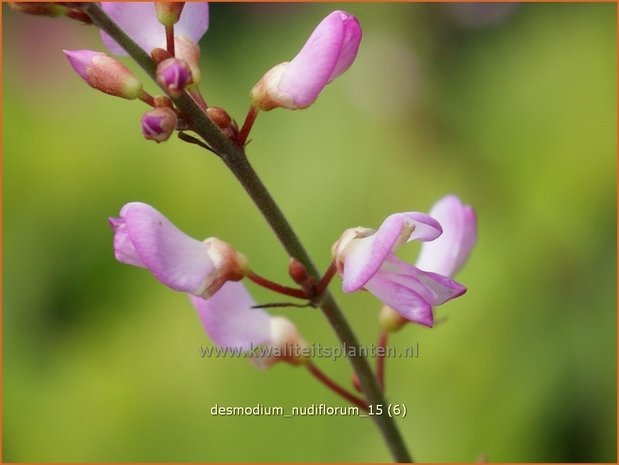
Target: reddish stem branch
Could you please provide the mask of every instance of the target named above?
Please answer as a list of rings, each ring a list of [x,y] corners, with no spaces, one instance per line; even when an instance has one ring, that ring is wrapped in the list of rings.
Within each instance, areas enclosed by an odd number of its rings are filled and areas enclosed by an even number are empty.
[[[141,95],[138,96],[139,99],[144,102],[148,105],[152,107],[156,106],[155,105],[155,102],[154,97],[145,91],[142,91]]]
[[[336,272],[336,268],[335,261],[332,261],[322,277],[316,288],[316,295],[319,296],[324,292],[330,283]]]
[[[242,127],[236,139],[237,144],[240,148],[244,146],[258,114],[258,111],[252,104],[249,109],[246,117]]]
[[[384,393],[385,387],[385,374],[386,352],[386,348],[388,340],[389,332],[385,330],[381,330],[381,331],[377,345],[380,348],[377,356],[376,363],[376,375],[377,381],[380,387]]]
[[[173,57],[175,57],[175,46],[174,31],[174,27],[173,25],[171,26],[167,26],[165,27],[166,37],[166,44],[168,53]]]
[[[313,362],[309,361],[306,366],[312,375],[328,388],[343,398],[356,405],[363,410],[367,412],[368,408],[367,402],[341,386],[330,378],[316,366]]]
[[[261,286],[284,295],[301,299],[306,299],[308,298],[304,290],[284,286],[269,280],[257,274],[250,270],[247,275],[250,280]]]

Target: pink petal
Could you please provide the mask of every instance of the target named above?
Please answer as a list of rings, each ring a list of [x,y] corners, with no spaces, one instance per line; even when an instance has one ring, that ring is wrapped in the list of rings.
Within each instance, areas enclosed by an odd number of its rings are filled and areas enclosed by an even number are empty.
[[[400,283],[413,286],[419,284],[424,287],[417,290],[434,306],[440,305],[452,299],[460,296],[466,292],[466,288],[457,282],[447,277],[436,273],[423,271],[416,267],[403,261],[392,255],[387,260],[379,273],[388,273],[392,279]]]
[[[149,54],[154,48],[166,48],[165,28],[157,19],[153,2],[102,2],[102,9],[143,49]],[[209,17],[208,12],[208,3],[202,2],[187,2],[181,14],[180,20],[174,27],[176,35],[183,35],[195,42],[199,41],[208,28]],[[105,44],[111,52],[121,55],[127,55],[123,48],[106,33],[101,30],[101,35]]]
[[[208,255],[208,249],[207,245],[186,235],[172,224],[166,217],[149,205],[135,202],[125,205],[120,212],[122,217],[125,221],[127,235],[141,261],[155,276],[162,283],[175,290],[191,293],[201,293],[211,274],[215,272],[215,268]]]
[[[380,300],[387,305],[395,310],[408,320],[427,326],[432,327],[433,321],[432,305],[413,289],[397,282],[391,279],[388,274],[378,273],[366,284],[366,288]]]
[[[396,213],[387,217],[380,227],[372,236],[352,241],[344,262],[343,283],[343,292],[352,292],[363,288],[369,279],[373,277],[382,265],[385,260],[399,244],[403,240],[432,240],[441,234],[442,230],[437,221],[425,214],[417,212]]]
[[[433,273],[424,272],[394,257],[390,256],[379,272],[367,283],[365,287],[387,305],[397,311],[404,317],[412,321],[431,327],[433,322],[432,308],[456,297],[463,294],[466,290],[463,286],[443,276]]]
[[[123,218],[109,218],[108,222],[111,225],[114,232],[114,239],[113,243],[114,247],[115,257],[120,262],[131,265],[141,267],[146,267],[139,256],[128,234],[125,221]]]
[[[362,32],[361,27],[357,18],[343,11],[337,11],[331,14],[339,13],[343,23],[343,38],[338,59],[336,65],[329,79],[329,83],[337,77],[344,73],[352,64],[356,57],[362,36]]]
[[[82,79],[88,82],[89,80],[89,75],[88,70],[93,64],[93,59],[98,56],[105,56],[105,53],[89,50],[62,50],[68,59],[70,64]]]
[[[440,237],[432,242],[423,244],[416,266],[424,270],[432,271],[447,276],[454,276],[466,262],[476,241],[477,235],[476,216],[472,207],[463,204],[457,196],[449,195],[437,202],[430,211],[430,215],[441,223],[444,232]]]
[[[270,317],[264,310],[250,308],[256,303],[241,282],[227,281],[221,289],[208,299],[192,296],[190,298],[199,315],[205,330],[214,343],[221,347],[230,348],[236,348],[246,351],[260,345],[269,343],[271,335]]]
[[[348,69],[355,59],[361,37],[361,31],[358,21],[353,16],[341,11],[334,11],[319,24],[296,57],[289,63],[277,86],[279,93],[290,95],[295,105],[302,108],[310,105],[327,84]]]

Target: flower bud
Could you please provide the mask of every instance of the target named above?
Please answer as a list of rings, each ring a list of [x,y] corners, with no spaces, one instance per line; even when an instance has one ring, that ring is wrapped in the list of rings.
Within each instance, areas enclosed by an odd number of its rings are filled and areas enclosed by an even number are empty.
[[[279,64],[266,73],[251,91],[252,104],[258,109],[267,111],[279,107],[291,109],[303,109],[311,105],[325,86],[348,69],[356,57],[362,33],[358,20],[353,16],[342,11],[334,11],[319,24],[297,56],[292,61]]]
[[[232,138],[238,134],[238,127],[235,121],[231,119],[227,112],[221,108],[217,107],[207,107],[206,112],[209,117],[217,126],[221,128],[224,133],[230,138]]]
[[[158,21],[166,27],[170,27],[177,23],[180,17],[182,11],[185,4],[184,2],[154,2],[155,7]]]
[[[63,50],[69,61],[71,66],[88,85],[107,94],[131,100],[140,96],[143,92],[142,84],[133,74],[130,70],[121,63],[103,53],[89,50]]]
[[[63,16],[67,14],[68,10],[66,6],[51,2],[9,2],[10,8],[18,12],[34,15],[54,17]]]
[[[178,119],[176,113],[171,109],[167,107],[161,107],[145,112],[141,120],[142,133],[146,139],[155,141],[158,143],[163,142],[168,140],[176,127]]]
[[[185,61],[191,71],[191,73],[193,84],[199,83],[201,79],[200,62],[200,49],[198,44],[184,35],[178,34],[175,38],[175,53],[177,58]]]
[[[293,257],[291,257],[289,261],[289,274],[295,283],[302,286],[308,283],[312,279],[309,275],[306,268],[303,264]]]
[[[177,58],[169,58],[162,61],[157,67],[156,76],[157,74],[157,82],[168,91],[171,96],[179,96],[185,89],[189,85],[193,82],[191,70],[185,61]]]
[[[166,50],[162,48],[154,48],[151,52],[151,56],[153,60],[153,62],[157,65],[163,61],[170,58],[174,57]]]

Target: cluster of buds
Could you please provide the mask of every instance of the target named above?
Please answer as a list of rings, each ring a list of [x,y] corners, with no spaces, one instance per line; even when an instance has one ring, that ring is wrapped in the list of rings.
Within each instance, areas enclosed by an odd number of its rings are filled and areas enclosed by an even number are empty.
[[[156,66],[157,82],[167,95],[173,98],[189,90],[200,103],[204,102],[197,87],[201,77],[199,62],[200,58],[199,40],[208,28],[208,4],[204,3],[131,3],[104,3],[102,8],[138,45],[151,55]],[[152,107],[141,118],[142,134],[146,139],[161,142],[168,140],[174,131],[184,129],[179,113],[170,99],[161,95],[152,96],[145,91],[139,79],[120,61],[102,52],[87,50],[64,50],[69,62],[78,75],[90,86],[107,94],[131,100],[140,99]],[[128,54],[108,35],[102,31],[103,42],[112,53],[119,55]],[[53,3],[48,7],[38,8],[55,14]]]
[[[293,60],[275,66],[264,75],[250,92],[252,105],[241,135],[235,121],[221,107],[211,111],[197,87],[201,79],[199,40],[208,29],[209,17],[207,4],[198,2],[110,3],[102,2],[102,8],[142,49],[151,55],[156,67],[156,81],[172,100],[187,90],[222,132],[240,146],[244,145],[257,111],[277,108],[300,109],[309,107],[316,99],[325,86],[346,71],[355,59],[362,35],[360,24],[354,16],[342,11],[333,11],[317,26],[301,50]],[[139,98],[155,108],[145,113],[141,121],[143,137],[158,142],[167,141],[175,130],[186,129],[173,123],[185,119],[171,106],[157,106],[153,104],[156,99],[145,92],[139,80],[119,61],[102,53],[88,50],[65,51],[70,63],[81,78],[92,87],[108,94],[128,99]],[[126,55],[125,50],[102,30],[102,40],[113,54]],[[56,8],[50,3],[33,9],[59,14],[65,7]]]

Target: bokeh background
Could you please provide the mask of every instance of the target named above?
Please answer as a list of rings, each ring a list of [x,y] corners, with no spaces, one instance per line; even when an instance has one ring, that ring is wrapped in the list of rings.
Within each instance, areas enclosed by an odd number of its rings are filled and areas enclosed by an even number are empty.
[[[391,402],[406,404],[409,414],[398,422],[415,458],[422,461],[473,461],[483,453],[489,461],[616,461],[616,5],[608,4],[449,5],[445,4],[346,4],[212,4],[210,30],[203,39],[203,93],[241,121],[248,105],[248,91],[269,67],[293,57],[315,25],[334,8],[346,9],[359,17],[365,34],[356,64],[329,86],[310,109],[297,112],[278,110],[259,116],[248,151],[252,161],[321,268],[329,265],[331,245],[345,228],[358,225],[376,226],[391,212],[427,209],[444,194],[456,193],[479,212],[479,242],[467,267],[457,276],[470,292],[437,311],[446,320],[432,329],[409,325],[391,339],[396,348],[419,343],[420,358],[388,360],[387,393]],[[209,343],[187,298],[158,284],[149,273],[114,261],[107,219],[129,201],[150,202],[193,237],[219,236],[237,246],[261,273],[286,282],[287,258],[269,228],[224,166],[211,154],[177,140],[158,145],[141,139],[139,119],[146,106],[100,94],[86,86],[70,69],[60,49],[102,48],[96,29],[69,21],[19,15],[3,7],[3,461],[389,461],[389,456],[371,420],[351,417],[213,417],[211,406],[266,406],[345,405],[303,370],[282,364],[263,372],[241,359],[200,359],[199,347]],[[364,345],[375,343],[379,303],[368,294],[342,295],[337,280],[332,287]],[[338,341],[318,311],[280,310],[294,320],[309,341],[332,345]],[[317,360],[319,367],[349,386],[348,361]],[[273,296],[252,286],[257,301],[273,301]],[[402,254],[413,261],[418,249],[412,244]]]

